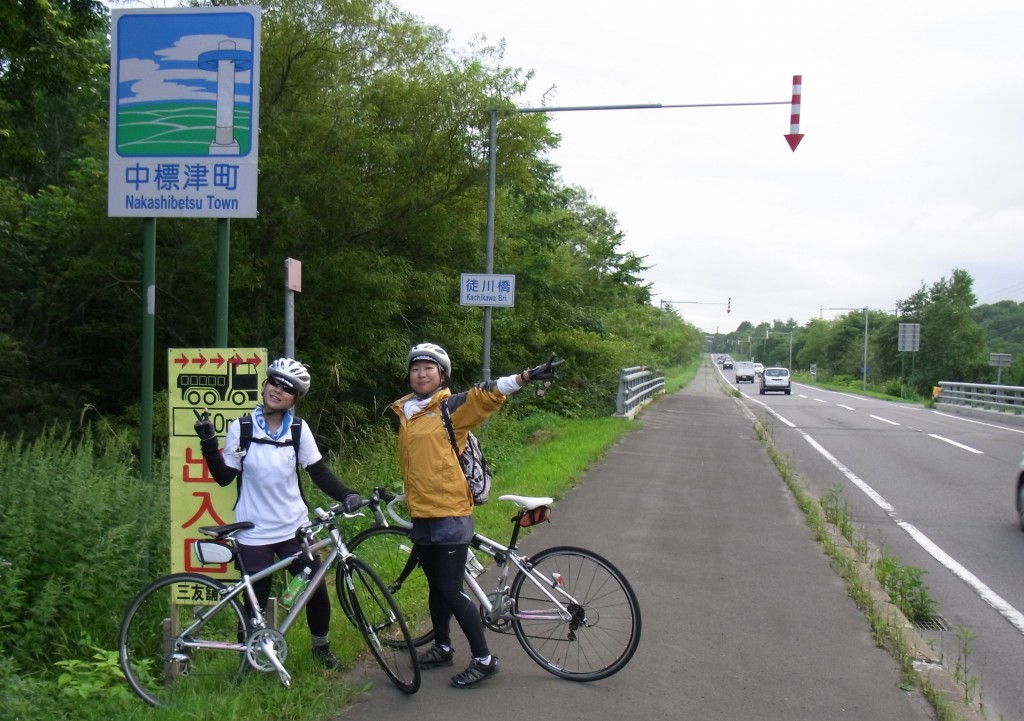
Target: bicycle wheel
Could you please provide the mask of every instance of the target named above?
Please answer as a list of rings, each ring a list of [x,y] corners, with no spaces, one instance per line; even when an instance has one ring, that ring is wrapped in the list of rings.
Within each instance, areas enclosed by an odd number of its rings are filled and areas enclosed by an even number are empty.
[[[180,634],[220,598],[225,586],[220,581],[195,573],[177,573],[158,579],[139,592],[127,609],[119,631],[119,664],[132,689],[152,706],[173,706],[187,698],[200,698],[215,694],[236,683],[245,663],[239,640],[245,638],[249,622],[240,602],[236,598],[191,631],[187,638]],[[217,644],[222,648],[187,648],[184,643],[195,641]],[[223,647],[232,645],[233,651]]]
[[[512,626],[517,638],[527,654],[543,668],[556,676],[577,681],[592,681],[606,678],[623,668],[637,650],[641,632],[641,617],[637,599],[627,580],[613,565],[596,553],[573,547],[554,547],[535,554],[530,560],[533,569],[545,581],[544,586],[568,608],[571,619],[557,619],[558,607],[521,571],[515,578],[510,590],[514,611]],[[570,603],[551,583],[560,576],[562,590],[575,600]]]
[[[420,685],[420,670],[417,658],[417,652],[399,608],[393,598],[374,571],[360,558],[352,556],[344,560],[345,568],[339,568],[337,579],[338,593],[343,606],[349,613],[349,617],[364,638],[371,652],[384,672],[401,691],[410,694],[417,692]]]
[[[404,569],[410,557],[413,545],[407,530],[389,527],[370,529],[359,534],[348,545],[350,550],[374,569],[391,593],[402,612],[415,646],[420,646],[430,643],[434,636],[428,608],[428,587],[426,578],[420,566],[416,564],[398,589],[394,588],[395,583]]]

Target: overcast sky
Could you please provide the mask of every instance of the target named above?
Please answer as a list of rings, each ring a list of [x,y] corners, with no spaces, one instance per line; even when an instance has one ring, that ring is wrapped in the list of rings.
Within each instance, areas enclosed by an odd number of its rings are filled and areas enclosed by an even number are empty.
[[[453,47],[461,48],[477,34],[508,44],[504,63],[537,71],[519,106],[566,106],[780,102],[784,105],[552,113],[552,124],[563,143],[551,156],[568,184],[581,186],[618,217],[625,249],[646,258],[655,301],[674,300],[682,316],[706,332],[730,332],[739,323],[794,319],[801,325],[820,314],[830,318],[860,306],[892,311],[896,302],[962,268],[972,274],[979,303],[1024,299],[1024,1],[982,0],[973,3],[921,1],[607,0],[395,0],[401,8],[451,32]],[[793,75],[802,75],[801,145],[792,153],[787,143]]]

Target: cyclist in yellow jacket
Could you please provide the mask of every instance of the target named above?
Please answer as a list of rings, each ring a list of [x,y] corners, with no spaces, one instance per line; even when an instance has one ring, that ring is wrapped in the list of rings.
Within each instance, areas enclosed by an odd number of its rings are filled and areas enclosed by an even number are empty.
[[[450,623],[453,616],[469,642],[472,658],[466,669],[450,679],[456,688],[472,688],[498,671],[497,658],[490,654],[478,608],[463,590],[463,571],[474,530],[472,495],[442,419],[441,404],[446,403],[459,448],[465,448],[466,434],[497,410],[509,396],[531,380],[554,380],[554,357],[536,368],[482,383],[455,395],[445,386],[451,374],[451,361],[445,349],[430,342],[412,346],[406,357],[407,379],[411,392],[389,406],[399,419],[399,455],[407,502],[413,525],[410,537],[429,586],[429,609],[436,644],[419,656],[421,669],[453,666],[454,654],[450,636]]]

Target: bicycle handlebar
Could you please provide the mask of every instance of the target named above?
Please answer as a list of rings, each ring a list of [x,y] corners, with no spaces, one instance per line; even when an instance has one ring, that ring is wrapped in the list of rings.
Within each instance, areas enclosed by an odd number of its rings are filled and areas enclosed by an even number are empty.
[[[318,533],[332,526],[336,526],[336,517],[341,516],[348,519],[365,515],[359,512],[350,513],[346,511],[343,504],[339,502],[331,505],[326,511],[319,507],[314,508],[313,513],[317,521],[300,526],[296,531],[295,538],[301,544],[304,557],[308,560],[313,560],[310,544]],[[371,504],[371,500],[364,499],[361,508]]]
[[[405,494],[396,494],[383,487],[375,487],[373,497],[378,504],[375,508],[375,514],[379,514],[379,501],[382,500],[386,501],[385,510],[397,526],[404,528],[411,528],[412,525],[410,521],[402,517],[395,509],[395,505],[405,500]],[[378,521],[382,520],[382,517],[378,515]]]

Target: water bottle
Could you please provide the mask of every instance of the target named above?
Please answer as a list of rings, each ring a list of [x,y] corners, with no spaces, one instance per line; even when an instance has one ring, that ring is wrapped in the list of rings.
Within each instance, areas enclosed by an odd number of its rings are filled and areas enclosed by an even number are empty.
[[[280,603],[285,606],[291,606],[297,598],[309,584],[311,576],[311,567],[305,567],[302,573],[292,578],[280,600]]]

